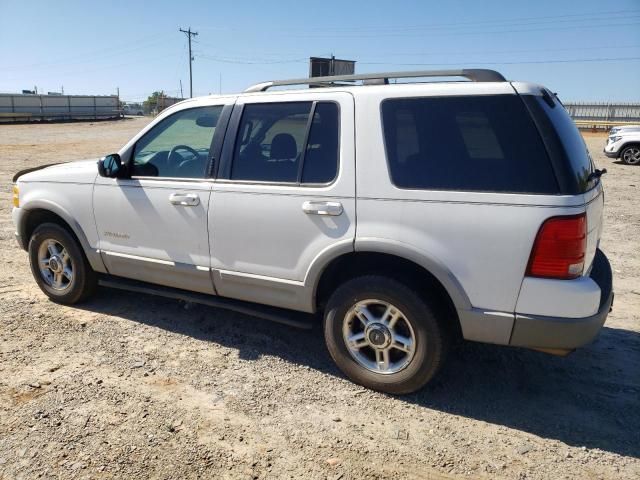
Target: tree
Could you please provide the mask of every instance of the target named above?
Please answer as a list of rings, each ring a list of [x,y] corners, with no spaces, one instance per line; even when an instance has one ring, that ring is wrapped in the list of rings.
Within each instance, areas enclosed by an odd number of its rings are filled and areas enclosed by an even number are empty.
[[[154,91],[143,103],[144,108],[145,112],[150,113],[158,108],[159,98],[166,96],[163,91]]]

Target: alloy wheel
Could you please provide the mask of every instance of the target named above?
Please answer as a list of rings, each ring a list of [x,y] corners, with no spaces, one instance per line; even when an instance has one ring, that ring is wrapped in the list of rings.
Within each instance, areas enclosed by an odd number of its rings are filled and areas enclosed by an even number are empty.
[[[623,154],[623,161],[628,164],[634,165],[640,163],[640,148],[636,147],[627,148]]]
[[[45,283],[53,289],[59,291],[63,291],[69,288],[73,280],[74,272],[74,267],[73,262],[67,250],[58,240],[50,239],[46,239],[40,245],[38,251],[38,265],[41,276]]]
[[[353,359],[363,367],[372,372],[382,374],[394,374],[408,366],[415,354],[416,348],[416,337],[410,322],[400,309],[390,303],[375,299],[369,299],[357,302],[345,315],[343,323],[343,337],[346,346]]]

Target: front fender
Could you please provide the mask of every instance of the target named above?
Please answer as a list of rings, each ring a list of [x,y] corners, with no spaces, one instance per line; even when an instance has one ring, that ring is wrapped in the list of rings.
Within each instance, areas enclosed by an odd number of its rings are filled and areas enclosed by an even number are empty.
[[[28,246],[29,239],[26,235],[26,229],[31,215],[38,211],[44,211],[53,213],[64,221],[76,236],[92,268],[98,272],[107,272],[97,249],[92,246],[87,234],[81,225],[68,209],[55,202],[44,199],[29,199],[28,194],[23,202],[21,198],[21,207],[17,208],[18,212],[14,213],[13,217],[16,224],[16,231],[21,238],[24,246]]]

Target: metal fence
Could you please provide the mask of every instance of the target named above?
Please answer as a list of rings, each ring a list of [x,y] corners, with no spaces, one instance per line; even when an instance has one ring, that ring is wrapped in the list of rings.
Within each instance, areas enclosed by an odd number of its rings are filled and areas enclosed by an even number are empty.
[[[616,122],[627,123],[631,122],[640,123],[640,103],[604,103],[594,102],[590,103],[584,102],[566,103],[565,106],[572,118],[576,121],[605,122]]]
[[[67,120],[90,119],[105,119],[121,117],[122,113],[119,107],[119,100],[117,96],[54,95],[12,94],[0,94],[0,122],[30,121],[39,120]]]

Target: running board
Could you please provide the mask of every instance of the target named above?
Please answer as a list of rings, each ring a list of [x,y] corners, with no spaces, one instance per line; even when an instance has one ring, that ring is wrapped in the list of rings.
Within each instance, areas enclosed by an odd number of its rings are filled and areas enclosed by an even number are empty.
[[[313,329],[314,315],[281,308],[205,294],[151,284],[139,281],[109,276],[101,276],[98,282],[99,286],[158,296],[201,304],[217,308],[225,309],[302,329]]]

